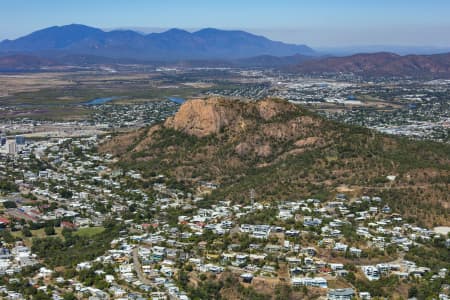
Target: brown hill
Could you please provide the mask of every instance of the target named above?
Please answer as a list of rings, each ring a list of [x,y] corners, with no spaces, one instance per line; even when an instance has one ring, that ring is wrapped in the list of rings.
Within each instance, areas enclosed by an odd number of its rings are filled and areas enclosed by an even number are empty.
[[[206,100],[198,99],[189,101],[181,107],[176,115],[167,119],[164,125],[166,127],[182,131],[190,135],[194,135],[198,137],[203,137],[214,134],[219,134],[225,127],[231,132],[238,132],[246,129],[252,122],[252,118],[246,118],[245,115],[251,115],[254,117],[258,117],[266,121],[270,120],[275,117],[292,112],[293,107],[286,102],[277,102],[268,100],[248,103],[246,106],[242,106],[240,102],[226,100],[219,98],[211,98]]]
[[[101,147],[101,151],[113,153],[120,158],[122,167],[139,169],[147,179],[161,172],[187,186],[191,186],[202,180],[214,181],[221,186],[210,195],[210,200],[228,199],[240,202],[248,201],[249,189],[256,189],[258,200],[273,201],[311,197],[330,199],[345,184],[356,196],[365,193],[382,196],[397,211],[419,219],[425,223],[449,224],[448,180],[450,173],[450,145],[412,141],[382,135],[366,129],[339,124],[322,118],[300,107],[284,101],[271,99],[257,102],[243,102],[216,98],[187,101],[176,115],[162,124],[128,134],[115,137]],[[397,179],[393,183],[386,180],[386,175],[396,175]]]
[[[361,75],[376,76],[402,76],[425,77],[450,77],[450,53],[431,55],[410,55],[402,56],[391,53],[375,53],[371,54],[360,54],[343,57],[331,57],[314,60],[310,60],[290,68],[291,70],[302,73],[314,74],[333,73],[352,73]]]

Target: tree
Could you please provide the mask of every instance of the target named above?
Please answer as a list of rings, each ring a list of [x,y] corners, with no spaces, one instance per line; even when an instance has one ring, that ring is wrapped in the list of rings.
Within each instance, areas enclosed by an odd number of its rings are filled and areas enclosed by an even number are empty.
[[[66,199],[72,198],[73,194],[73,192],[69,190],[65,189],[60,192],[61,197],[62,197]]]
[[[180,270],[179,274],[178,275],[178,280],[182,287],[185,288],[187,287],[189,280],[188,274],[183,270]]]
[[[0,180],[0,190],[8,192],[17,192],[19,190],[17,185],[14,182],[6,180]]]
[[[66,227],[65,226],[62,230],[62,232],[61,232],[63,236],[66,240],[71,238],[73,231],[73,230]]]
[[[2,230],[1,232],[0,230],[0,237],[4,239],[3,240],[7,243],[11,243],[15,242],[16,239],[15,238],[10,232],[11,231],[6,230]]]
[[[31,237],[32,235],[32,234],[29,228],[27,227],[23,227],[22,232],[23,236],[26,237]]]
[[[13,201],[5,201],[4,203],[3,201],[3,206],[8,209],[9,208],[17,208],[17,204]]]
[[[55,230],[53,226],[47,226],[49,227],[45,227],[44,232],[45,230],[46,235],[51,236],[51,235],[55,235]]]
[[[355,274],[353,272],[349,272],[346,276],[346,280],[349,282],[353,284],[355,282],[356,278]]]
[[[413,287],[409,288],[408,293],[408,298],[413,298],[417,296],[418,294],[418,290],[416,286],[411,286]]]
[[[43,291],[42,290],[38,290],[36,294],[37,295],[34,295],[33,299],[40,300],[51,300],[52,298],[47,294]]]
[[[66,300],[74,300],[78,299],[76,297],[72,292],[67,292],[69,293],[65,293],[63,296],[63,299]]]
[[[81,157],[83,154],[83,152],[81,148],[77,147],[76,146],[73,150],[74,155],[78,157]]]
[[[108,289],[109,285],[105,280],[101,279],[102,280],[95,281],[94,286],[99,289],[102,290]]]

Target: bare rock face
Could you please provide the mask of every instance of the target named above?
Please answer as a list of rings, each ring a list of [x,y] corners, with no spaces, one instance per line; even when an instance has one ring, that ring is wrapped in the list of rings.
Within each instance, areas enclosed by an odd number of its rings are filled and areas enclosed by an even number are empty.
[[[203,137],[221,132],[224,127],[228,127],[236,132],[245,131],[248,125],[253,122],[247,116],[252,116],[267,121],[272,120],[273,118],[286,113],[292,110],[293,105],[286,102],[277,101],[269,99],[256,102],[244,103],[237,101],[215,97],[204,100],[200,99],[189,100],[182,105],[179,110],[174,116],[167,119],[165,123],[165,127],[181,131],[185,133],[199,137]]]
[[[294,143],[295,146],[301,148],[309,146],[312,146],[316,144],[323,144],[323,140],[321,138],[315,137],[307,137],[309,138],[301,139],[299,140]]]
[[[206,100],[196,99],[185,102],[174,116],[167,119],[165,123],[165,127],[171,128],[182,131],[190,135],[201,137],[219,133],[224,127],[240,123],[240,118],[236,111],[232,110],[229,104],[225,103],[226,100],[215,98],[211,98]]]
[[[235,147],[235,151],[239,156],[243,156],[247,155],[252,151],[253,147],[249,143],[245,142],[241,142]]]
[[[279,102],[267,99],[268,100],[264,100],[257,102],[257,109],[259,114],[261,118],[267,121],[280,114],[288,112],[290,110],[291,106],[290,104],[286,103]]]

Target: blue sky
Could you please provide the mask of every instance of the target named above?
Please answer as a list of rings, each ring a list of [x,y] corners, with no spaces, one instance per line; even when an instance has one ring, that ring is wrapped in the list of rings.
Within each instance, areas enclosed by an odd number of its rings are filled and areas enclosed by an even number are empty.
[[[312,46],[396,45],[421,46],[450,46],[450,0],[281,0],[113,0],[0,0],[0,40],[7,38],[14,38],[48,26],[78,23],[105,29],[122,28],[138,28],[144,31],[158,31],[174,27],[192,30],[205,27],[213,27],[227,29],[241,29],[268,36],[273,39],[296,43],[305,43]]]

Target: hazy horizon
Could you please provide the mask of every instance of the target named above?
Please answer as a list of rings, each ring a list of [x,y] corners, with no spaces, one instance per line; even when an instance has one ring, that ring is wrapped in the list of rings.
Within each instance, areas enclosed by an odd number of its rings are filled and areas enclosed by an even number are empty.
[[[450,48],[450,20],[447,15],[450,10],[450,2],[441,0],[421,1],[413,0],[408,1],[404,0],[392,1],[382,0],[371,3],[353,0],[333,1],[319,0],[312,3],[305,1],[280,0],[275,3],[271,1],[240,1],[232,0],[225,3],[197,0],[187,2],[179,0],[165,1],[127,1],[85,0],[57,2],[46,0],[31,2],[23,0],[3,3],[0,15],[0,40],[13,39],[50,26],[76,23],[103,29],[130,28],[139,29],[145,32],[178,28],[189,30],[210,27],[228,30],[234,29],[243,30],[283,42],[308,45],[315,48],[356,47],[375,45],[410,47]]]

